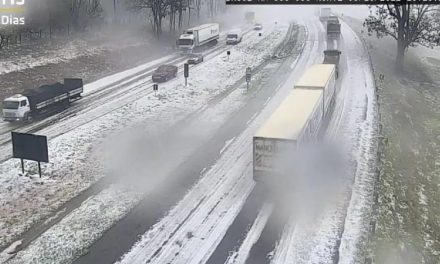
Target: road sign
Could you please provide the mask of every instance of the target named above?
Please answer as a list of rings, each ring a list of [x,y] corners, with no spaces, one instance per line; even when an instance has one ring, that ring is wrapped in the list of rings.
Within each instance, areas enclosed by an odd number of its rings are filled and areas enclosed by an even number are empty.
[[[231,53],[229,50],[227,52],[228,60],[229,62],[229,58]]]
[[[247,89],[249,89],[249,84],[251,80],[251,72],[253,70],[249,67],[247,67],[246,70],[246,75]]]
[[[260,38],[262,35],[262,33],[259,33]]]
[[[184,77],[187,78],[189,77],[189,65],[190,64],[186,63],[184,65]]]
[[[22,171],[24,174],[24,160],[32,160],[38,162],[39,172],[41,178],[41,167],[40,162],[49,162],[48,153],[47,140],[47,136],[43,136],[21,133],[13,132],[11,133],[13,148],[13,157],[21,159]]]
[[[153,84],[153,91],[158,91],[158,84]]]

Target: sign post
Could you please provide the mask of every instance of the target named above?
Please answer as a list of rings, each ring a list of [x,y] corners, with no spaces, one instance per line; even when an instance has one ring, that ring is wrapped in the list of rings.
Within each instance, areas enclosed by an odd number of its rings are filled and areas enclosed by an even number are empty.
[[[229,62],[229,58],[231,53],[230,51],[227,51],[228,60]]]
[[[246,69],[246,76],[247,90],[249,90],[249,86],[251,79],[251,69],[252,68],[248,67]]]
[[[155,92],[155,96],[156,96],[158,89],[158,84],[156,83],[154,84],[153,85],[153,91]]]
[[[189,76],[189,65],[190,64],[186,63],[184,65],[184,72],[185,82],[185,86],[187,86],[187,79]]]
[[[24,174],[24,159],[36,161],[38,162],[39,173],[40,179],[42,175],[41,170],[41,162],[49,162],[48,153],[47,140],[47,136],[42,136],[30,134],[11,132],[12,141],[13,147],[13,157],[21,159],[22,173]]]

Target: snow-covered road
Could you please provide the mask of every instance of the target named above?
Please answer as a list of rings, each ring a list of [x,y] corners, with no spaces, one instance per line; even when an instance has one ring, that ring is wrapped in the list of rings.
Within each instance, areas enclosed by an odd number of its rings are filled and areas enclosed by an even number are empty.
[[[225,54],[214,53],[211,59],[196,68],[206,74],[191,77],[188,87],[183,86],[181,78],[162,85],[158,97],[150,93],[122,105],[120,109],[112,111],[110,115],[103,115],[93,121],[78,127],[72,131],[54,138],[50,142],[50,148],[60,154],[55,156],[53,161],[46,170],[51,169],[51,176],[40,180],[12,175],[3,185],[11,194],[2,196],[4,200],[19,201],[29,204],[29,212],[23,211],[17,212],[17,218],[23,218],[18,214],[32,214],[39,208],[32,208],[31,204],[35,205],[35,198],[41,195],[40,192],[61,190],[64,197],[56,201],[60,204],[79,191],[72,188],[84,188],[83,186],[91,183],[102,175],[99,164],[89,164],[98,168],[87,167],[86,161],[75,161],[74,167],[83,167],[84,171],[94,175],[88,182],[77,185],[85,177],[79,174],[69,175],[65,183],[53,177],[62,171],[69,170],[69,163],[76,158],[84,159],[86,155],[92,156],[107,146],[106,141],[96,150],[90,150],[94,137],[102,137],[106,135],[111,139],[121,128],[129,126],[140,128],[168,127],[174,123],[184,119],[187,114],[195,111],[201,114],[198,120],[194,120],[194,125],[200,125],[209,120],[207,126],[214,130],[213,122],[221,122],[225,117],[221,117],[222,111],[224,115],[234,112],[233,101],[239,104],[242,99],[241,88],[230,93],[228,89],[234,88],[235,83],[243,78],[241,70],[249,66],[256,68],[269,58],[283,38],[287,29],[286,25],[280,25],[276,27],[268,27],[265,31],[265,36],[260,37],[254,32],[248,34],[242,43],[231,48],[232,54],[228,61]],[[19,252],[12,261],[21,262],[28,262],[31,255],[34,261],[44,261],[48,254],[41,247],[51,250],[54,240],[46,239],[57,236],[49,235],[54,229],[50,229],[27,248]],[[72,259],[72,255],[77,256],[87,244],[85,241],[81,248],[77,248],[77,244],[72,244],[74,248],[65,247],[65,253],[59,252],[56,259],[60,261]],[[11,236],[31,223],[30,221],[17,223],[14,229],[9,228],[7,234]],[[4,173],[17,171],[12,161],[7,161],[2,164]],[[213,99],[218,100],[226,96],[226,99],[216,104],[216,108],[207,108],[207,102]],[[98,233],[103,233],[96,228],[94,232],[89,232],[89,241],[93,241]],[[35,193],[33,199],[29,196],[25,197],[27,190]],[[46,203],[39,205],[49,211],[50,206]],[[121,217],[116,209],[113,221]],[[33,181],[41,182],[41,189],[34,185]],[[66,237],[72,235],[67,229],[63,228]],[[72,214],[82,213],[85,209],[77,209]],[[132,195],[132,201],[138,201],[137,195]],[[133,204],[128,201],[121,199],[122,204]],[[90,199],[98,199],[97,204],[103,200],[97,196]],[[74,122],[75,116],[70,120],[64,122]],[[14,212],[14,203],[9,209]],[[6,221],[2,227],[8,228]],[[41,217],[46,212],[34,217]],[[51,126],[44,130],[50,131]],[[222,80],[213,83],[212,80]],[[61,197],[55,195],[52,199]],[[55,231],[60,226],[54,226]],[[181,158],[188,154],[183,153]],[[25,181],[19,182],[22,177]],[[112,221],[106,222],[111,225]],[[71,232],[76,232],[73,228]]]
[[[239,212],[254,185],[251,175],[252,167],[252,137],[255,132],[290,91],[294,82],[301,74],[307,66],[321,61],[325,43],[319,40],[321,31],[317,22],[310,22],[308,26],[309,36],[299,60],[295,63],[296,67],[284,85],[280,86],[275,95],[268,100],[265,106],[247,125],[246,129],[230,142],[227,148],[222,154],[213,167],[203,174],[203,178],[190,190],[185,198],[175,207],[166,216],[144,235],[141,239],[121,261],[121,263],[205,263],[223,237],[232,222]],[[249,239],[245,239],[244,243],[254,242],[259,235],[253,232],[261,232],[262,228],[251,228],[252,232],[248,232]],[[250,252],[245,249],[252,245],[245,245],[239,253]],[[246,260],[247,256],[240,256],[234,260]],[[233,263],[234,259],[227,260]],[[267,210],[264,206],[261,210]]]
[[[48,136],[49,140],[50,163],[43,166],[43,173],[50,176],[45,177],[41,180],[35,177],[35,164],[26,164],[29,177],[20,177],[18,163],[14,160],[9,158],[11,154],[11,148],[10,144],[0,146],[0,160],[7,160],[0,164],[0,181],[2,209],[0,227],[3,235],[0,244],[1,248],[18,233],[22,232],[43,217],[48,215],[54,210],[102,177],[102,172],[96,172],[95,167],[99,165],[93,153],[92,146],[97,146],[96,142],[124,125],[131,124],[147,119],[145,113],[162,121],[166,126],[166,120],[177,121],[183,117],[174,118],[170,116],[175,108],[166,109],[171,104],[175,107],[180,107],[180,115],[184,111],[193,107],[201,107],[194,104],[190,96],[186,99],[181,95],[198,89],[198,85],[204,85],[200,78],[191,78],[189,82],[197,82],[185,89],[174,91],[174,87],[182,82],[182,78],[173,81],[162,85],[160,93],[164,98],[154,98],[151,86],[151,73],[159,64],[176,62],[181,69],[185,60],[182,56],[171,55],[147,64],[110,76],[98,81],[85,85],[85,97],[67,111],[15,130],[19,132],[32,132]],[[226,46],[220,44],[213,49],[206,52],[206,63],[191,68],[191,70],[218,68],[215,65],[223,61],[219,54],[226,50]],[[236,78],[241,78],[237,70],[235,77],[221,84],[226,86],[221,88],[213,86],[195,93],[203,98],[200,103],[217,94]],[[236,48],[256,45],[261,39],[256,34],[248,30],[247,39]],[[1,123],[3,131],[2,138],[9,141],[9,131],[15,128],[6,123]],[[260,58],[250,57],[242,62],[253,65],[263,59],[263,53]],[[231,64],[239,59],[240,54],[234,54],[231,58]],[[156,112],[161,112],[169,117],[161,118]],[[137,99],[148,96],[143,103]],[[229,75],[224,67],[222,74]],[[217,57],[215,62],[209,62]],[[163,111],[154,106],[159,106]],[[183,86],[179,84],[178,89]]]
[[[33,177],[17,177],[18,164],[10,159],[0,164],[0,187],[5,190],[0,196],[9,218],[17,221],[40,210],[39,214],[21,223],[0,222],[0,231],[5,230],[6,241],[58,207],[48,204],[55,201],[60,205],[103,176],[109,169],[120,178],[136,184],[113,185],[89,199],[15,255],[0,254],[0,262],[12,257],[8,263],[70,262],[90,251],[76,263],[110,262],[122,256],[119,252],[127,250],[119,263],[252,263],[252,249],[259,240],[264,239],[264,229],[273,211],[272,204],[265,204],[257,208],[250,225],[241,231],[243,236],[238,246],[227,240],[229,228],[235,225],[255,186],[252,180],[252,136],[291,90],[295,82],[309,65],[321,62],[327,45],[322,24],[317,21],[304,21],[308,33],[299,57],[291,56],[278,61],[269,59],[289,33],[287,24],[267,25],[262,38],[250,32],[242,43],[232,48],[232,55],[228,60],[222,49],[212,52],[208,61],[194,69],[201,73],[191,78],[188,87],[183,86],[181,78],[162,85],[158,96],[153,95],[144,80],[129,81],[136,76],[136,71],[126,74],[127,87],[113,95],[111,104],[95,105],[83,115],[90,120],[84,123],[81,115],[67,117],[39,132],[56,136],[50,140],[50,150],[57,154],[45,169],[49,176],[40,180]],[[375,125],[376,120],[374,86],[368,55],[361,41],[349,27],[343,24],[342,30],[343,38],[344,69],[335,110],[325,137],[332,139],[344,139],[343,145],[356,162],[345,182],[343,195],[312,222],[296,218],[285,225],[280,238],[269,248],[272,252],[272,259],[265,259],[260,263],[362,263],[363,247],[367,237],[374,181]],[[253,82],[254,91],[243,93],[243,68],[262,68],[255,74]],[[218,249],[231,247],[232,255],[221,260],[210,258]],[[105,158],[109,163],[99,163],[102,153],[112,153]],[[90,84],[86,93],[92,94],[99,89]],[[154,148],[159,151],[153,155],[144,152]],[[161,201],[151,201],[156,197],[163,197]],[[16,211],[19,202],[23,211]],[[38,201],[39,208],[31,208]],[[163,188],[163,181],[170,185]],[[35,194],[30,200],[29,192]]]
[[[267,206],[262,206],[254,222],[248,231],[243,229],[244,238],[237,251],[222,261],[213,260],[208,263],[336,263],[353,263],[362,262],[364,257],[363,252],[368,234],[368,227],[372,205],[372,190],[374,183],[374,168],[376,117],[373,78],[367,53],[358,37],[344,23],[343,28],[346,66],[336,109],[327,132],[328,139],[344,139],[344,147],[355,160],[353,168],[347,172],[354,173],[345,178],[344,192],[335,203],[325,209],[319,217],[313,221],[297,218],[286,225],[279,241],[272,245],[274,250],[272,259],[252,259],[251,249],[262,237],[264,224],[267,220]],[[213,252],[213,248],[218,245],[239,212],[238,208],[244,205],[243,200],[251,191],[253,184],[251,180],[251,141],[253,133],[276,107],[288,92],[295,80],[308,65],[320,62],[322,52],[326,45],[322,40],[323,31],[319,23],[308,23],[309,37],[301,57],[286,84],[279,89],[276,94],[238,137],[233,139],[212,168],[204,174],[201,180],[169,214],[148,231],[123,259],[120,263],[205,263]]]

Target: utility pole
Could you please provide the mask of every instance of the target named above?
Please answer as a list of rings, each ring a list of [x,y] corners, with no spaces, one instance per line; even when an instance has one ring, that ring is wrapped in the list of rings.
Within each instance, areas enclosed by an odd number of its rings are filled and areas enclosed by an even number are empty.
[[[117,0],[113,0],[114,8],[114,17],[113,19],[115,24],[117,20]]]

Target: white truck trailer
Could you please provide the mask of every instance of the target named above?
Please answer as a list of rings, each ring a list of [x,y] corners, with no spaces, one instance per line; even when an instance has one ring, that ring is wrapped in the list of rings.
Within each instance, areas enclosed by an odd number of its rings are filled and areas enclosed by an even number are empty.
[[[326,22],[331,15],[331,8],[325,7],[327,8],[321,8],[320,11],[319,18],[321,22]]]
[[[209,23],[211,24],[206,24],[196,27],[188,29],[181,35],[177,41],[177,45],[180,50],[185,53],[190,53],[195,50],[205,45],[211,44],[214,45],[216,44],[220,33],[219,24],[215,23]]]
[[[304,145],[317,139],[322,128],[335,96],[335,66],[331,64],[318,64],[310,67],[302,76],[294,86],[294,88],[286,98],[270,117],[262,126],[253,137],[253,177],[254,181],[263,183],[265,185],[282,185],[287,179],[283,177],[290,177],[292,173],[296,155],[301,155],[298,152],[298,146]]]

